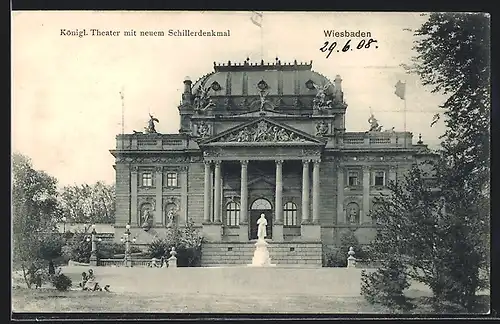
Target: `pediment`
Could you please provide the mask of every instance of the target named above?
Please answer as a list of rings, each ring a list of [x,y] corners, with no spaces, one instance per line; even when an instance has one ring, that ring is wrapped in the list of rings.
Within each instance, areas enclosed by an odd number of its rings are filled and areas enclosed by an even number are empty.
[[[260,118],[260,119],[246,123],[225,131],[214,137],[200,142],[200,145],[215,145],[224,143],[239,144],[251,143],[255,145],[260,143],[268,145],[277,144],[305,144],[324,145],[325,142],[297,129],[291,127],[265,118]]]

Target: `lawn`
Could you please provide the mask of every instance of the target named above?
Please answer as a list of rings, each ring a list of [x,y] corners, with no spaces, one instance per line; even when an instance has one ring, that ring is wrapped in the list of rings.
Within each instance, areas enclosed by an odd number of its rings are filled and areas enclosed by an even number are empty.
[[[345,313],[382,314],[391,313],[389,309],[367,303],[359,293],[360,271],[356,269],[339,269],[331,268],[309,269],[249,268],[187,268],[165,269],[94,267],[97,279],[102,285],[111,284],[111,292],[94,292],[80,291],[76,289],[66,292],[59,292],[47,286],[37,290],[25,288],[19,277],[13,279],[12,308],[14,312],[123,312],[212,313],[283,313],[340,314]],[[408,291],[408,296],[420,300],[430,296],[430,292],[424,285],[414,284]],[[81,272],[89,269],[82,267],[65,267],[62,271],[70,276],[76,287]],[[420,307],[411,313],[427,313],[432,312],[428,307]]]

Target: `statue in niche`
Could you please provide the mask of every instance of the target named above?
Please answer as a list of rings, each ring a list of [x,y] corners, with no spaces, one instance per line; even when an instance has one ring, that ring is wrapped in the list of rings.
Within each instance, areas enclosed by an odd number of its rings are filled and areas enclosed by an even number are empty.
[[[347,206],[347,214],[348,222],[351,224],[355,224],[359,223],[359,208],[358,204],[354,203],[349,203]]]
[[[264,240],[267,235],[266,227],[267,225],[267,221],[264,213],[262,213],[257,221],[258,228],[257,235],[258,239],[260,240]]]
[[[145,229],[149,229],[152,225],[152,221],[153,221],[151,212],[149,207],[144,210],[142,220],[142,227]]]
[[[203,121],[198,124],[198,135],[203,138],[206,137],[208,137],[210,134],[210,126],[205,122]]]
[[[328,130],[328,124],[324,121],[320,121],[316,126],[316,136],[323,136],[327,134]]]
[[[378,121],[374,116],[372,113],[370,117],[368,120],[369,124],[370,122],[370,127],[369,131],[380,132],[382,128],[383,127],[379,125]]]
[[[170,208],[168,212],[167,213],[167,225],[165,225],[169,228],[173,226],[174,226],[176,217],[177,217],[177,213],[178,209],[176,205],[175,207]]]
[[[150,118],[148,122],[148,125],[149,126],[145,127],[145,133],[157,133],[155,127],[155,122],[158,123],[159,123],[159,120],[151,115],[152,114],[149,114]]]

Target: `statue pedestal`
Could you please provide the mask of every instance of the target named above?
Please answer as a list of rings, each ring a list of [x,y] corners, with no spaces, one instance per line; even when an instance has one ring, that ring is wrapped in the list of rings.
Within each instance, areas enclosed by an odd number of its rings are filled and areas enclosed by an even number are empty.
[[[257,239],[259,240],[255,243],[256,249],[252,260],[252,264],[248,264],[248,266],[253,267],[272,267],[277,265],[275,264],[271,264],[271,260],[269,254],[269,252],[267,248],[268,244],[264,239]]]

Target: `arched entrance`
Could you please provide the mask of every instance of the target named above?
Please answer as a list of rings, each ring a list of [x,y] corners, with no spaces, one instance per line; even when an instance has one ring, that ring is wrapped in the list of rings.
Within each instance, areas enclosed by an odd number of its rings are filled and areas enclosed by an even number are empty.
[[[251,204],[250,211],[250,224],[249,228],[250,230],[249,237],[252,241],[252,239],[257,239],[257,221],[261,214],[265,215],[267,221],[267,225],[266,229],[267,233],[266,239],[272,239],[272,222],[273,218],[272,207],[271,203],[266,199],[262,198],[258,198]]]

